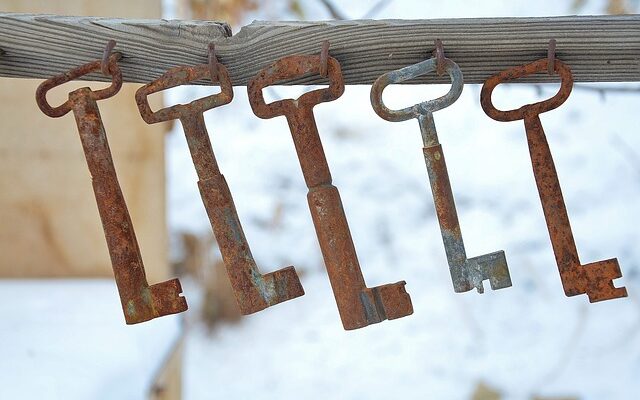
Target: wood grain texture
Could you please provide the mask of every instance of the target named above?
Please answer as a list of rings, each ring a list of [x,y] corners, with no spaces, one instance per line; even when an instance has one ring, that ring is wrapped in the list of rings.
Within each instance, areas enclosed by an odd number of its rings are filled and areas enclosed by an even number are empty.
[[[101,57],[108,39],[117,40],[116,50],[124,54],[120,64],[125,82],[147,82],[156,78],[173,66],[184,64],[197,64],[206,62],[208,42],[230,35],[230,27],[224,23],[203,21],[180,21],[132,19],[119,19],[92,17],[76,17],[36,14],[0,13],[0,48],[6,53],[0,57],[0,77],[47,78]],[[87,75],[87,80],[105,81],[110,79],[100,74]]]
[[[209,41],[215,41],[219,60],[229,69],[234,85],[246,85],[249,79],[261,69],[281,57],[292,54],[318,54],[323,39],[331,40],[330,54],[341,62],[346,84],[370,84],[382,73],[424,60],[432,54],[434,38],[442,39],[446,55],[460,65],[467,83],[481,83],[489,76],[503,69],[546,57],[548,41],[554,37],[557,41],[556,55],[570,66],[577,82],[616,82],[640,80],[640,16],[582,16],[527,18],[488,18],[468,19],[296,22],[253,22],[231,37],[227,24],[202,21],[130,20],[14,14],[0,14],[0,47],[7,53],[0,57],[0,75],[42,78],[98,57],[106,40],[112,38],[118,41],[116,49],[123,53],[122,67],[126,82],[149,82],[171,66],[204,63],[206,58],[206,46]],[[440,83],[448,81],[448,77],[438,77],[433,74],[404,83]],[[518,82],[552,82],[558,78],[540,74]],[[322,83],[322,78],[313,76],[282,84]],[[89,79],[105,80],[103,76],[95,75]]]

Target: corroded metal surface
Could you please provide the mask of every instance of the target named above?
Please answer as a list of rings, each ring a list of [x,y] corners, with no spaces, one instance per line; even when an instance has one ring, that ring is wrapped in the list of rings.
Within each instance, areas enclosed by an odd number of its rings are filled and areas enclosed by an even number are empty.
[[[101,64],[100,60],[87,64],[43,82],[37,89],[36,100],[41,110],[50,117],[61,117],[70,111],[74,113],[88,166],[92,179],[93,188],[107,243],[117,286],[127,324],[135,324],[166,315],[182,312],[188,309],[185,298],[181,296],[182,290],[179,280],[174,279],[149,286],[147,282],[140,252],[126,204],[118,181],[106,135],[99,112],[97,101],[111,97],[119,91],[122,83],[122,77],[117,64],[117,55],[113,54],[109,60],[109,70],[112,77],[112,83],[108,88],[96,91],[84,87],[69,93],[69,98],[63,105],[53,108],[46,102],[46,93],[52,88],[94,71],[100,70]]]
[[[573,83],[571,71],[567,65],[556,59],[554,63],[554,70],[561,76],[561,86],[559,92],[550,99],[537,103],[525,105],[516,110],[504,111],[497,110],[493,105],[491,99],[492,92],[498,84],[534,73],[547,71],[549,60],[545,58],[535,62],[503,71],[491,77],[484,83],[481,93],[481,104],[486,114],[497,121],[505,121],[524,120],[532,164],[536,182],[565,294],[569,296],[587,294],[590,302],[594,302],[628,296],[625,287],[615,288],[612,280],[623,276],[616,258],[581,265],[578,255],[559,181],[549,146],[538,114],[552,110],[560,106],[570,95]]]
[[[282,80],[320,73],[321,56],[290,56],[281,59],[263,70],[248,83],[249,98],[254,113],[261,118],[271,118],[281,115],[286,116],[291,132],[306,184],[309,189],[307,198],[315,228],[333,291],[344,328],[348,330],[360,328],[389,319],[401,318],[413,313],[410,296],[405,290],[405,281],[367,289],[360,267],[338,190],[333,184],[313,114],[313,107],[320,103],[336,100],[344,91],[344,84],[338,60],[328,56],[327,70],[330,87],[307,92],[297,99],[284,99],[266,105],[262,92],[263,88]]]
[[[417,104],[401,110],[389,110],[382,101],[382,93],[386,86],[414,78],[434,71],[437,67],[437,58],[432,58],[419,63],[386,73],[377,79],[371,88],[371,103],[377,114],[385,120],[396,122],[415,118],[418,120],[424,145],[423,150],[433,196],[451,276],[455,292],[467,292],[475,287],[479,293],[484,293],[483,281],[488,279],[493,290],[512,286],[504,251],[499,251],[471,258],[467,258],[443,151],[438,139],[432,112],[446,108],[458,99],[463,89],[463,76],[457,64],[445,57],[442,62],[444,70],[450,75],[452,82],[451,90],[442,97]]]
[[[205,124],[203,113],[210,109],[227,104],[233,99],[233,91],[227,70],[221,63],[215,63],[215,74],[211,70],[211,63],[190,67],[177,67],[168,71],[158,79],[140,88],[136,94],[136,101],[143,119],[149,124],[175,119],[181,121],[199,180],[198,184],[203,202],[208,214],[236,299],[242,314],[251,314],[276,304],[304,295],[304,291],[293,266],[263,275],[259,272],[242,229],[236,209],[228,186],[218,167]],[[180,104],[154,112],[150,108],[147,98],[150,94],[212,76],[217,76],[221,89],[220,93],[196,100],[188,104]]]

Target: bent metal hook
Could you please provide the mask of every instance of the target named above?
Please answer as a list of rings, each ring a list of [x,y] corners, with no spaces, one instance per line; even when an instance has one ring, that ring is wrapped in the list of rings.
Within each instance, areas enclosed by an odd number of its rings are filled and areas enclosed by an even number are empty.
[[[328,88],[313,90],[296,99],[285,99],[266,104],[261,89],[285,79],[291,79],[310,74],[320,74],[322,56],[293,55],[281,59],[258,73],[247,85],[251,107],[257,116],[264,119],[284,115],[287,119],[306,184],[309,189],[307,199],[321,250],[344,328],[348,330],[360,328],[389,319],[401,318],[413,313],[410,295],[405,291],[405,281],[370,288],[366,287],[338,190],[332,183],[331,175],[314,118],[313,107],[320,103],[336,100],[344,91],[344,83],[339,63],[334,57],[327,57]]]
[[[559,92],[551,98],[541,102],[525,105],[516,110],[502,111],[495,108],[491,99],[492,91],[501,83],[535,73],[548,71],[549,59],[545,58],[528,64],[505,70],[487,79],[481,90],[481,105],[486,114],[494,120],[505,122],[523,119],[535,178],[562,283],[567,297],[587,293],[590,303],[627,296],[626,287],[615,288],[612,280],[622,276],[619,264],[615,258],[582,265],[580,262],[561,188],[550,149],[539,116],[542,113],[553,110],[563,104],[570,94],[573,86],[573,78],[569,67],[556,58],[553,64],[554,71],[560,75],[561,83]]]
[[[438,65],[438,58],[434,57],[416,64],[386,73],[377,79],[371,88],[371,103],[376,113],[383,119],[394,122],[404,121],[416,118],[419,124],[424,146],[423,151],[443,241],[455,292],[466,292],[475,287],[479,293],[484,293],[483,281],[488,279],[493,290],[509,287],[512,285],[504,251],[499,251],[471,258],[467,258],[443,151],[438,138],[432,113],[447,107],[457,100],[463,90],[463,76],[457,64],[448,58],[443,58],[442,65],[451,78],[452,84],[450,91],[442,97],[399,110],[389,110],[382,101],[382,93],[388,85],[408,80],[436,70]]]
[[[42,112],[51,117],[61,117],[72,110],[76,120],[85,156],[92,179],[93,188],[108,248],[125,318],[127,324],[134,324],[171,314],[178,313],[188,310],[185,298],[181,296],[182,290],[179,279],[173,279],[150,286],[147,281],[143,264],[133,227],[117,177],[105,131],[96,101],[112,97],[120,90],[122,83],[122,76],[117,62],[119,55],[113,54],[109,57],[108,72],[112,78],[112,84],[104,89],[94,91],[87,87],[80,88],[69,93],[69,100],[57,107],[51,107],[46,99],[47,92],[55,87],[101,69],[102,61],[98,60],[79,67],[45,81],[37,88],[36,101]]]

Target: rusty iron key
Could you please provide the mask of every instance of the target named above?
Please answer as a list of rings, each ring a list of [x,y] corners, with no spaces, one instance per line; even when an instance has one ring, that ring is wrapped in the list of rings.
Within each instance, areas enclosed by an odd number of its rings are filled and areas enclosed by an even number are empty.
[[[346,330],[361,328],[384,320],[400,318],[414,313],[410,297],[406,290],[404,281],[367,289],[360,267],[338,190],[332,183],[332,179],[314,118],[313,107],[320,103],[336,100],[344,91],[344,84],[339,63],[336,59],[326,56],[329,87],[308,92],[297,99],[285,99],[266,104],[261,89],[285,79],[293,79],[309,74],[319,74],[321,69],[321,56],[294,55],[283,58],[258,73],[247,85],[251,107],[257,116],[264,119],[284,115],[287,119],[306,184],[309,189],[307,197],[312,218],[342,322]]]
[[[117,177],[105,131],[96,101],[112,97],[120,90],[122,83],[122,75],[117,63],[118,55],[114,53],[108,60],[108,66],[112,79],[111,85],[104,89],[93,91],[87,87],[80,88],[69,93],[69,99],[63,104],[57,107],[51,107],[45,96],[50,89],[100,69],[103,61],[99,60],[86,64],[45,81],[37,89],[36,100],[39,107],[47,116],[58,118],[73,110],[87,163],[91,175],[93,188],[107,243],[115,278],[127,324],[140,323],[154,318],[187,311],[187,304],[185,298],[181,296],[182,290],[179,279],[173,279],[150,286],[147,281],[143,264],[133,227]]]
[[[542,113],[555,109],[565,102],[572,90],[573,78],[569,67],[558,59],[553,62],[553,68],[561,77],[561,86],[559,92],[551,98],[541,102],[525,105],[516,110],[502,111],[495,108],[491,99],[492,92],[498,84],[539,72],[547,71],[550,61],[546,58],[528,64],[503,71],[487,79],[481,90],[481,105],[486,114],[494,120],[505,122],[523,119],[535,178],[542,206],[565,294],[571,296],[587,293],[590,303],[627,296],[626,287],[615,288],[612,280],[622,276],[617,259],[610,259],[582,265],[580,262],[556,170],[551,153],[539,116]]]
[[[399,110],[389,110],[382,101],[382,93],[388,85],[408,80],[436,70],[438,59],[432,58],[422,62],[389,72],[379,77],[371,88],[371,103],[376,113],[383,119],[394,122],[404,121],[416,118],[419,124],[424,146],[423,151],[433,196],[451,276],[455,292],[467,292],[475,287],[479,293],[484,293],[483,281],[488,279],[493,290],[511,287],[511,280],[504,251],[499,251],[471,258],[467,258],[443,151],[439,142],[433,117],[433,113],[449,106],[457,100],[463,90],[463,76],[457,64],[450,59],[444,58],[443,67],[451,77],[452,85],[450,91],[442,97]]]
[[[136,101],[143,119],[149,124],[176,119],[181,121],[199,180],[198,184],[201,196],[213,229],[241,313],[245,315],[257,312],[273,305],[304,295],[304,291],[293,265],[264,275],[259,272],[244,234],[228,185],[218,166],[205,124],[203,112],[227,104],[233,99],[233,88],[226,68],[217,62],[217,79],[221,87],[221,92],[194,101],[188,104],[180,104],[152,112],[147,98],[150,94],[205,78],[212,78],[210,64],[177,67],[167,71],[163,76],[139,89],[136,94]]]

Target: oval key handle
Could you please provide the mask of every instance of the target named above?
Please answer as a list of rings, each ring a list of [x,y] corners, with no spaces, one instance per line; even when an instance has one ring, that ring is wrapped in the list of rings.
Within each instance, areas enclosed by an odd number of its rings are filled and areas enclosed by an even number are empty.
[[[56,118],[61,117],[68,113],[73,108],[70,100],[57,107],[52,107],[46,99],[46,95],[49,90],[88,74],[101,69],[102,60],[97,60],[53,77],[41,83],[36,90],[36,102],[43,113],[50,117]],[[108,68],[112,78],[111,84],[109,87],[91,92],[91,96],[95,101],[106,99],[115,95],[120,89],[122,85],[122,74],[117,62],[120,56],[117,54],[112,54],[109,58]]]
[[[372,105],[376,113],[383,119],[393,122],[405,121],[414,118],[446,108],[456,101],[459,97],[463,89],[464,84],[462,74],[457,64],[451,60],[446,58],[444,66],[446,71],[451,78],[452,85],[448,93],[438,98],[420,103],[400,110],[392,110],[386,107],[382,99],[382,94],[384,90],[388,85],[405,81],[435,71],[437,66],[437,58],[431,58],[422,62],[405,67],[401,69],[388,72],[378,78],[372,86],[370,97]]]
[[[505,122],[524,119],[526,114],[537,115],[555,109],[564,103],[569,96],[571,92],[573,84],[573,79],[570,68],[566,64],[559,60],[554,60],[554,71],[560,75],[561,81],[561,85],[557,94],[551,98],[540,102],[525,105],[517,109],[505,111],[499,110],[493,105],[491,97],[493,91],[499,84],[536,73],[541,72],[546,72],[548,68],[548,59],[545,58],[531,63],[506,70],[492,76],[486,80],[482,88],[480,102],[485,113],[494,120]]]
[[[139,110],[144,121],[150,124],[169,120],[178,119],[184,115],[191,115],[204,112],[213,108],[227,104],[231,102],[233,98],[233,87],[227,70],[221,63],[217,63],[217,81],[220,85],[222,92],[199,99],[195,100],[188,104],[179,104],[153,112],[148,102],[148,96],[166,89],[188,84],[194,81],[207,78],[211,79],[209,64],[203,64],[195,66],[182,66],[173,68],[167,71],[158,79],[145,85],[136,91],[135,97]],[[217,83],[212,80],[212,84]]]
[[[327,57],[327,74],[329,81],[329,87],[327,88],[313,90],[304,94],[297,99],[285,99],[266,104],[263,96],[262,89],[286,79],[300,78],[306,75],[320,73],[321,60],[319,56],[294,55],[282,58],[267,68],[263,70],[249,82],[247,87],[251,106],[256,116],[265,119],[271,118],[288,113],[290,109],[312,107],[320,103],[332,101],[340,97],[344,91],[344,83],[339,62],[334,57]]]

